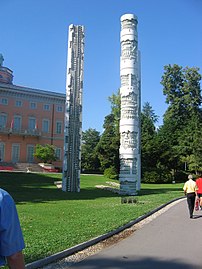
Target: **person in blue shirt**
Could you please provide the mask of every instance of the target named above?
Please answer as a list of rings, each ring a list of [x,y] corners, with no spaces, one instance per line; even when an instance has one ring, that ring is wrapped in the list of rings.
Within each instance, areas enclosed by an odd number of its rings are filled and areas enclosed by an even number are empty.
[[[0,267],[7,263],[10,269],[25,269],[24,258],[22,251],[25,247],[23,236],[19,220],[18,215],[14,201],[10,194],[4,190],[0,188]]]

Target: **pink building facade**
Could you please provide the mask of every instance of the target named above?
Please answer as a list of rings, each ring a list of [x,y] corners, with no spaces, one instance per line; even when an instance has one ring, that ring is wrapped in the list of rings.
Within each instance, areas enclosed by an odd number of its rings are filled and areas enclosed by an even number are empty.
[[[57,161],[53,163],[55,167],[62,168],[64,136],[64,121],[65,99],[65,94],[58,93],[18,86],[12,84],[13,75],[11,70],[0,65],[0,162],[17,163],[35,163],[40,162],[34,156],[35,148],[37,144],[44,145],[49,144],[54,146],[57,158]]]

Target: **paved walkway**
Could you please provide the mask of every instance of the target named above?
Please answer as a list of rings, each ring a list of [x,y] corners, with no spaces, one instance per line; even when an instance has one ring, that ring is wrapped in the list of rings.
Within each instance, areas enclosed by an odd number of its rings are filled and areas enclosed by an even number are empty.
[[[165,212],[138,230],[127,238],[112,246],[107,248],[96,254],[82,261],[71,266],[72,269],[99,269],[103,268],[114,269],[194,269],[202,269],[202,211],[195,212],[194,219],[190,219],[185,198],[175,205],[171,207]]]

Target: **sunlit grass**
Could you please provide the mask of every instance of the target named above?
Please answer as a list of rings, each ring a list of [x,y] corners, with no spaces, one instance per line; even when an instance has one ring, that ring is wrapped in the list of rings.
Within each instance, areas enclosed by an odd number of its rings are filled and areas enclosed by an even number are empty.
[[[117,194],[94,187],[100,184],[104,185],[108,180],[102,176],[94,175],[81,175],[81,193],[75,193],[63,192],[54,185],[54,181],[61,180],[61,174],[34,174],[12,173],[0,173],[1,188],[6,189],[13,197],[16,203],[26,244],[25,255],[26,263],[40,259],[73,246],[97,236],[117,228],[163,204],[175,198],[182,196],[182,184],[143,184],[135,204],[121,203],[121,197]]]

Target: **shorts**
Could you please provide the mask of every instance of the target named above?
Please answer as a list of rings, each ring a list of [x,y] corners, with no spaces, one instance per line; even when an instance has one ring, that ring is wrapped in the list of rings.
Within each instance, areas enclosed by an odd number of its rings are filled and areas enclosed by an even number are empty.
[[[199,193],[197,194],[199,198],[202,198],[202,193]]]

